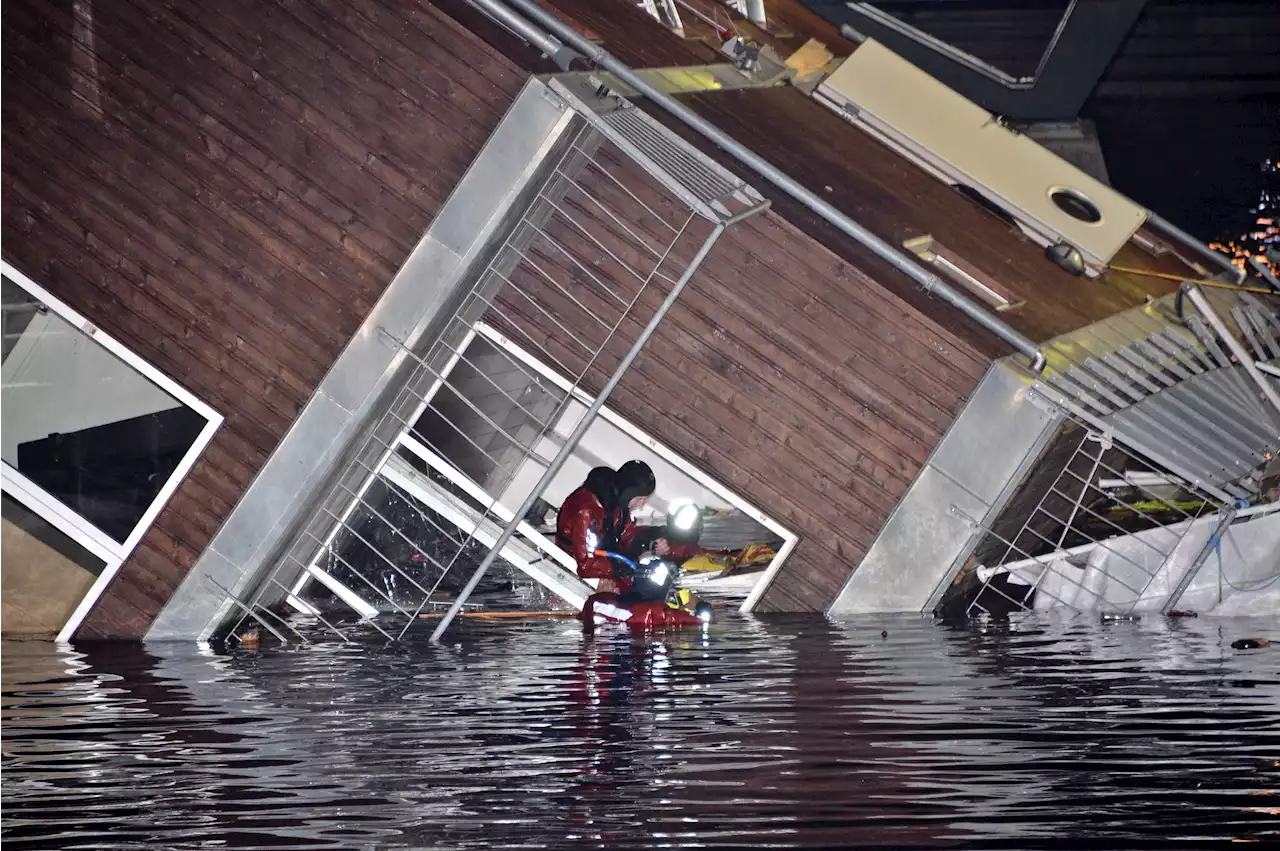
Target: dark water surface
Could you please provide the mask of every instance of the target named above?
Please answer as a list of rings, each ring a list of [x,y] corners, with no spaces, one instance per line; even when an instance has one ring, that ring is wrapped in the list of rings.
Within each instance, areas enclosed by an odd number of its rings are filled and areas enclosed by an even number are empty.
[[[1232,639],[1280,634],[1276,620],[1099,622],[1029,618],[1000,625],[949,627],[915,619],[872,619],[841,627],[819,619],[726,620],[700,632],[640,640],[616,633],[587,638],[567,622],[467,624],[448,649],[428,646],[425,628],[401,645],[324,643],[227,655],[186,646],[105,646],[73,652],[31,642],[3,644],[3,840],[8,848],[632,848],[695,847],[1034,848],[1204,847],[1241,839],[1274,844],[1280,837],[1280,774],[1259,761],[1280,759],[1280,649],[1232,651]]]

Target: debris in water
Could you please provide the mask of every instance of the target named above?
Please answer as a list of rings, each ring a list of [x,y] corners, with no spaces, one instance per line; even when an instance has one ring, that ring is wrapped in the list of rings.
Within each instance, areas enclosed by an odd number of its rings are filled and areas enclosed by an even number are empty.
[[[1246,639],[1239,639],[1232,642],[1231,647],[1238,650],[1249,649],[1258,649],[1270,647],[1270,640],[1261,638],[1248,638]]]
[[[1135,622],[1141,620],[1138,614],[1130,612],[1103,612],[1100,618],[1105,622],[1114,622],[1118,621],[1129,622]]]
[[[1198,618],[1198,613],[1191,611],[1174,610],[1167,613],[1167,617],[1174,618]]]

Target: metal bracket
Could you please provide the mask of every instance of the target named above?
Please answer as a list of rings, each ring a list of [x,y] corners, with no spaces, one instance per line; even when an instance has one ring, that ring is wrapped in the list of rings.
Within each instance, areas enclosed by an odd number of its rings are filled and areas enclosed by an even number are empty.
[[[1044,412],[1053,415],[1062,415],[1064,412],[1062,408],[1051,399],[1042,393],[1038,392],[1034,387],[1028,387],[1025,391],[1027,401]]]

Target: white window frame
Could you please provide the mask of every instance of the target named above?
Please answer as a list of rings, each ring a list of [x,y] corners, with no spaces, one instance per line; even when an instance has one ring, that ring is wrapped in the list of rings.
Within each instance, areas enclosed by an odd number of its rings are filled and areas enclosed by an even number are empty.
[[[16,282],[55,314],[82,332],[179,402],[206,419],[206,424],[123,543],[116,541],[5,462],[0,467],[0,488],[106,564],[57,635],[57,642],[69,642],[119,570],[151,527],[155,519],[188,474],[223,422],[223,417],[212,408],[74,310],[6,261],[0,261],[4,276]]]
[[[412,428],[475,337],[479,336],[506,352],[536,374],[589,408],[595,399],[485,322],[476,322],[448,361],[441,373],[418,406],[414,415],[406,420],[410,425],[393,440],[346,508],[326,539],[291,590],[295,598],[319,569],[318,561],[371,484],[380,476],[386,476],[385,466],[395,448],[404,447],[480,502],[491,504],[493,512],[509,523],[512,514],[462,474],[411,435]],[[637,427],[606,405],[599,410],[599,417],[629,436],[700,485],[770,530],[784,541],[770,564],[757,580],[739,609],[747,614],[753,610],[798,542],[798,536],[695,467],[678,454]],[[576,567],[571,557],[557,545],[523,522],[519,531],[524,538],[551,559],[573,571]]]
[[[701,486],[715,494],[781,538],[783,542],[769,566],[757,580],[739,609],[740,613],[751,613],[798,542],[798,536],[741,498],[738,494],[702,472],[681,456],[643,431],[606,405],[600,409],[599,416],[646,447]],[[578,388],[549,366],[543,363],[485,322],[477,322],[474,327],[478,334],[503,349],[565,392],[572,392],[575,399],[588,407],[594,402],[595,397]]]
[[[115,559],[118,544],[64,504],[5,462],[4,461],[0,481],[4,493],[22,502],[25,507],[65,534],[97,558],[108,563]]]

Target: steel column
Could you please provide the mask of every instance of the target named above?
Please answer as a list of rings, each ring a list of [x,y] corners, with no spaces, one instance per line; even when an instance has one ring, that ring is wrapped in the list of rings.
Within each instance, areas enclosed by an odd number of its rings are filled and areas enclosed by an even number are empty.
[[[1235,518],[1237,511],[1232,507],[1226,507],[1223,512],[1221,519],[1196,557],[1188,567],[1170,595],[1162,609],[1162,613],[1167,614],[1174,610],[1183,595],[1212,551],[1219,545],[1222,537]]]

